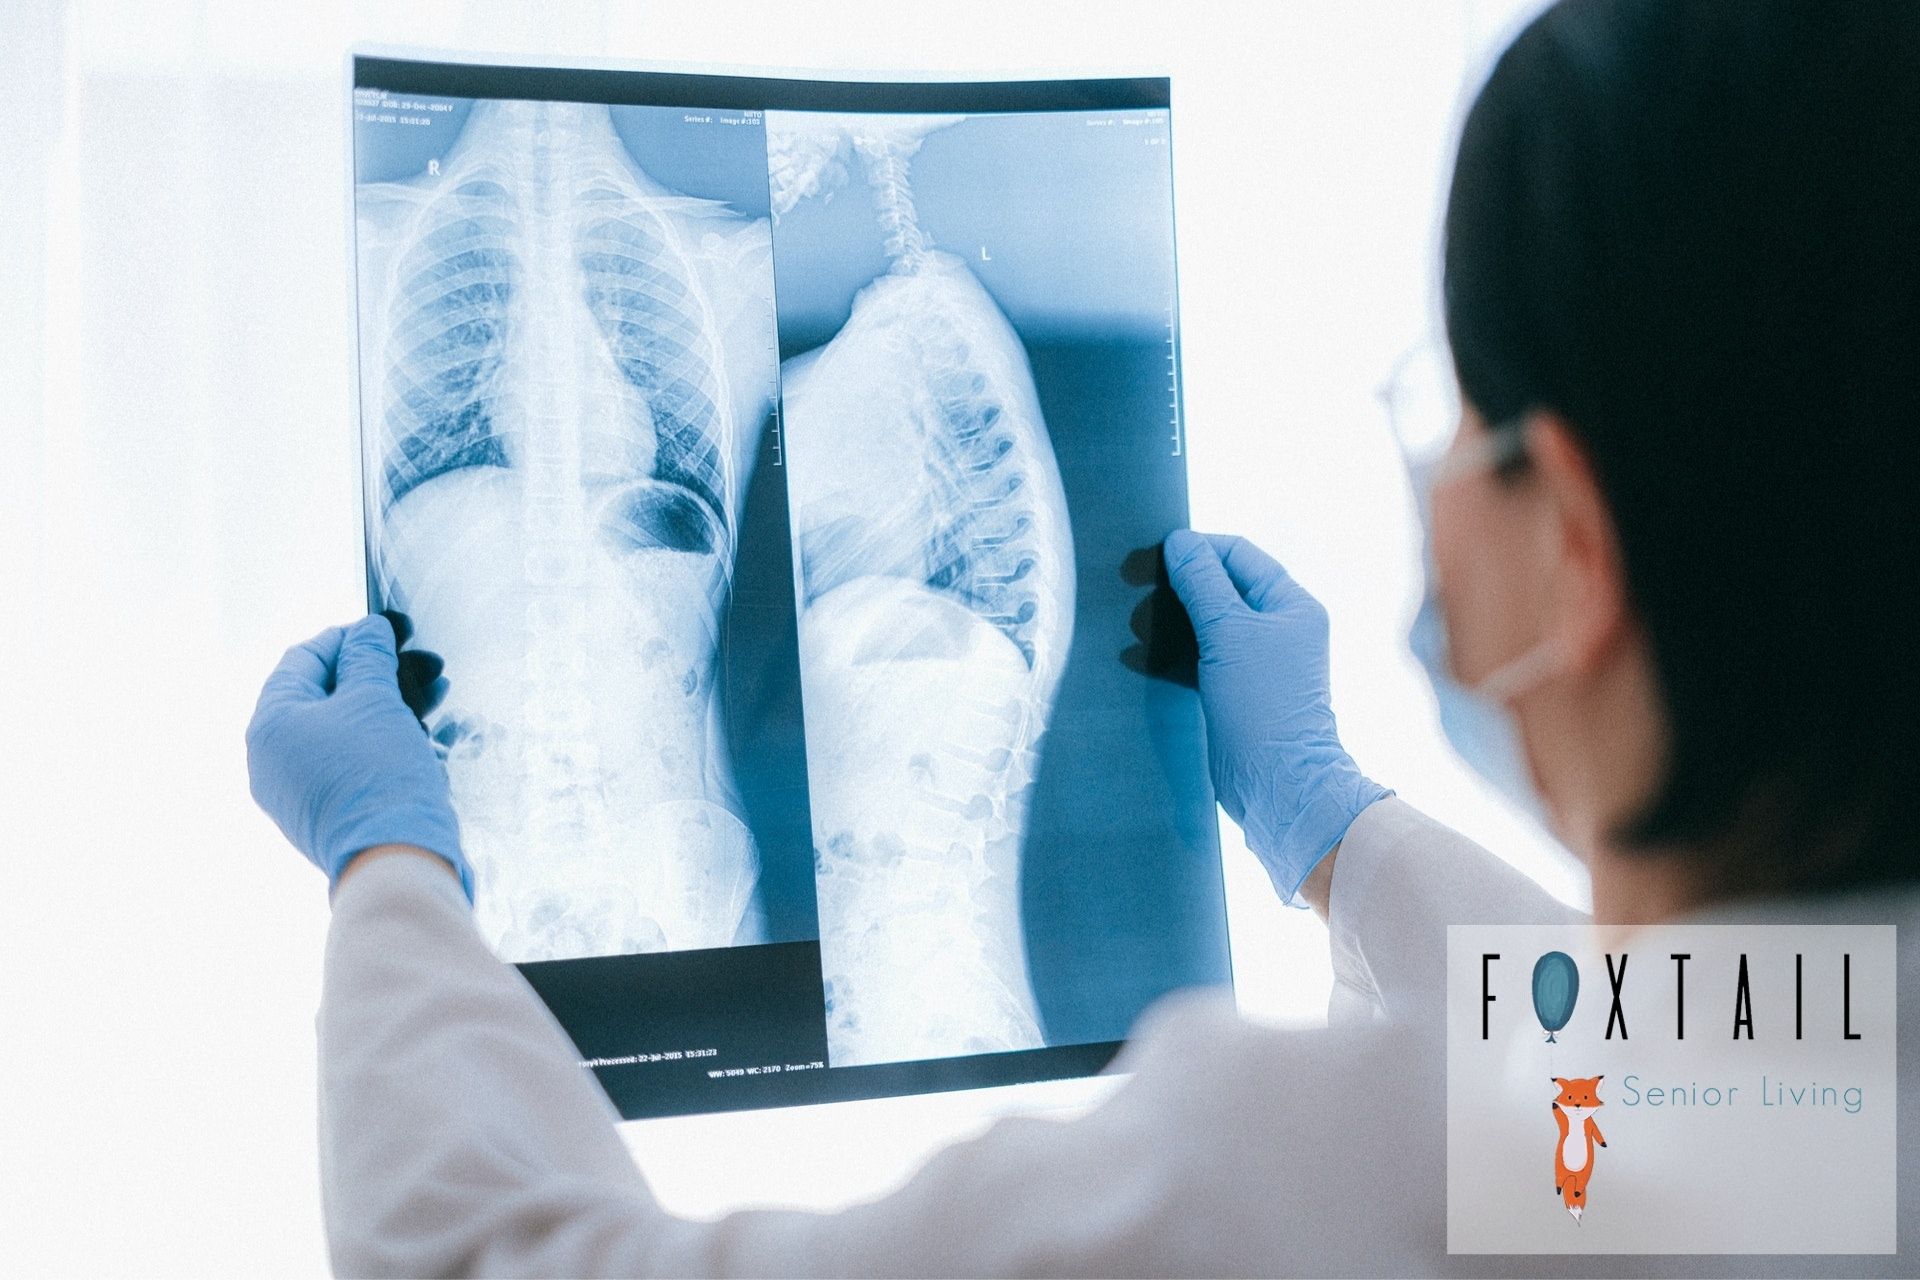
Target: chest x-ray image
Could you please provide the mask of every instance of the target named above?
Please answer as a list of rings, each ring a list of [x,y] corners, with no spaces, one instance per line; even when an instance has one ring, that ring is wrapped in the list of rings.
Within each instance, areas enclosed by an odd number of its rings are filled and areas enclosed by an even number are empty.
[[[454,678],[429,727],[445,758],[475,877],[477,919],[504,959],[519,961],[725,946],[764,939],[755,894],[761,857],[734,779],[717,687],[743,501],[776,385],[769,223],[667,187],[634,161],[606,105],[485,100],[471,106],[455,141],[422,175],[361,185],[356,197],[371,564],[377,597],[414,617],[420,645],[442,653]],[[676,125],[640,119],[639,131]]]
[[[1032,1080],[1098,1071],[1147,1005],[1170,989],[1228,981],[1224,893],[1196,694],[1138,659],[1166,612],[1152,575],[1161,538],[1187,522],[1165,81],[846,83],[364,58],[355,60],[355,253],[369,605],[408,613],[419,645],[444,657],[448,693],[425,723],[448,768],[484,937],[546,1000],[624,1116],[662,1115]]]

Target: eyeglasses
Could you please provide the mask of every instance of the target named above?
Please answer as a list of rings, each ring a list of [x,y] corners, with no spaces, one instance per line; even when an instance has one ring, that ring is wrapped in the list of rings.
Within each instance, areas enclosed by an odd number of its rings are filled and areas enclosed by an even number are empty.
[[[1449,353],[1439,339],[1430,339],[1409,349],[1395,363],[1377,391],[1415,492],[1422,493],[1460,474],[1483,467],[1505,469],[1526,458],[1526,418],[1518,417],[1498,424],[1467,441],[1457,441],[1461,415],[1461,396]]]

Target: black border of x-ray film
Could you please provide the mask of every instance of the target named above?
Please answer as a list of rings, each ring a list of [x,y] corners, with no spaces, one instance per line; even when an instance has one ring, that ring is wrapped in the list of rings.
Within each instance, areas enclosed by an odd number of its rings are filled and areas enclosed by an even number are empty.
[[[532,962],[515,966],[565,1029],[624,1120],[861,1100],[1080,1078],[1103,1071],[1125,1041],[1063,1043],[1027,1050],[839,1067],[826,1066],[825,998],[817,940],[714,949]],[[557,101],[700,109],[825,111],[882,114],[967,114],[1167,109],[1170,85],[1166,77],[978,82],[846,82],[618,70],[489,65],[356,54],[351,57],[353,89],[452,98]],[[380,607],[371,561],[366,576],[370,607]],[[349,136],[349,193],[357,188]],[[353,340],[358,364],[360,335],[356,301]]]
[[[516,966],[568,1033],[623,1118],[635,1119],[880,1098],[1081,1077],[1102,1071],[1121,1047],[1120,1041],[1067,1044],[1025,1050],[840,1067],[829,1066],[819,943],[807,941],[525,963]]]
[[[851,1066],[787,1074],[732,1077],[701,1091],[697,1106],[689,1107],[671,1091],[664,1093],[645,1067],[596,1067],[596,1076],[624,1120],[881,1099],[1082,1078],[1100,1074],[1114,1059],[1124,1043],[1115,1041],[938,1059]]]
[[[354,58],[354,87],[400,93],[475,99],[510,99],[706,109],[965,114],[1152,109],[1169,107],[1170,81],[1163,77],[973,82],[851,82],[600,69],[576,69],[430,62],[362,55]]]

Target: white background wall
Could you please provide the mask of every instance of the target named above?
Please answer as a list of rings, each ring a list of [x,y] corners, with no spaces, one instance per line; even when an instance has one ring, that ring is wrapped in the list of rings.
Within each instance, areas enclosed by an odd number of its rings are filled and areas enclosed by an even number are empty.
[[[934,2],[587,4],[488,2],[263,5],[8,0],[0,16],[0,876],[0,1269],[12,1274],[305,1274],[324,1268],[315,1168],[313,1024],[327,915],[323,885],[248,801],[241,736],[259,682],[285,644],[360,612],[362,587],[349,390],[342,52],[359,39],[524,53],[776,66],[973,72],[1164,70],[1173,75],[1181,282],[1195,523],[1248,534],[1278,554],[1333,612],[1336,701],[1346,741],[1365,769],[1577,901],[1585,888],[1540,836],[1489,799],[1446,750],[1402,637],[1418,588],[1410,507],[1374,391],[1392,359],[1430,324],[1437,201],[1464,94],[1529,0],[1395,4]],[[938,1144],[1009,1108],[1084,1106],[1096,1089],[1070,1085],[627,1126],[630,1146],[671,1206],[704,1215],[748,1202],[840,1204],[891,1186]],[[1251,1015],[1309,1021],[1321,1016],[1329,978],[1323,931],[1309,915],[1281,910],[1232,828],[1225,832],[1238,981]]]

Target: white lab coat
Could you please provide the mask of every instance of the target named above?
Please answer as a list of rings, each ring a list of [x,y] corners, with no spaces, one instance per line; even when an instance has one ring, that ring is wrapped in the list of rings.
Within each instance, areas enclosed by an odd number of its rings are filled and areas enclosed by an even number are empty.
[[[748,1210],[712,1223],[676,1219],[658,1205],[615,1130],[616,1114],[540,1001],[480,940],[455,880],[422,860],[392,857],[364,867],[336,895],[319,1024],[322,1181],[334,1266],[344,1274],[680,1275],[1415,1274],[1916,1274],[1920,1119],[1920,1043],[1912,1016],[1900,1019],[1900,1254],[1844,1258],[1449,1257],[1446,1252],[1443,978],[1448,923],[1543,923],[1573,918],[1567,909],[1482,849],[1395,799],[1372,805],[1351,828],[1335,866],[1330,925],[1336,982],[1328,1029],[1272,1030],[1244,1024],[1222,996],[1176,995],[1147,1013],[1114,1069],[1133,1074],[1106,1102],[1074,1121],[1014,1117],[939,1155],[895,1195],[835,1214]],[[1723,917],[1920,924],[1920,895],[1906,893],[1715,912]],[[1902,1009],[1920,987],[1920,930],[1899,932]]]

